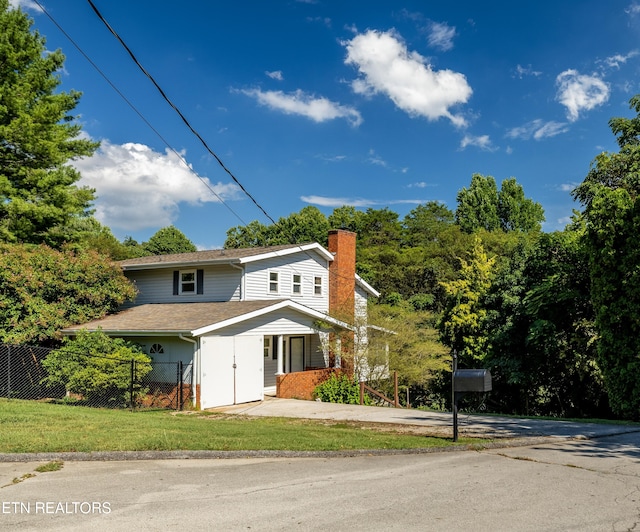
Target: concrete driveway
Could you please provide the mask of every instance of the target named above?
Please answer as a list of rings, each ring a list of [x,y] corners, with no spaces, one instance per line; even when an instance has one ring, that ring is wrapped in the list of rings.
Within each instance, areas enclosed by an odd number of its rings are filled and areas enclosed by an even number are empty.
[[[411,425],[424,428],[437,435],[452,435],[452,413],[432,412],[412,409],[338,404],[312,401],[266,397],[264,401],[218,408],[212,410],[231,414],[253,416],[282,417],[351,421],[404,425]],[[471,414],[461,412],[458,417],[459,437],[466,436],[496,438],[515,438],[546,437],[588,439],[632,432],[640,432],[640,425],[612,424],[601,424],[555,420],[542,420]]]

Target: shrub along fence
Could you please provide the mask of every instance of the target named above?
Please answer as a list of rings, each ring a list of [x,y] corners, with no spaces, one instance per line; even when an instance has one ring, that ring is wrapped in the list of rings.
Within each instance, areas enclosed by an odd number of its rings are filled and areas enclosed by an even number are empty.
[[[192,405],[193,376],[191,364],[180,362],[150,362],[151,371],[138,372],[139,363],[134,360],[124,360],[87,354],[74,354],[70,363],[74,365],[74,386],[66,386],[58,384],[50,385],[52,373],[47,370],[47,363],[42,364],[53,349],[34,346],[0,344],[0,397],[12,399],[47,400],[98,407],[142,409],[147,408],[161,408],[181,410]],[[72,393],[66,389],[82,390]]]

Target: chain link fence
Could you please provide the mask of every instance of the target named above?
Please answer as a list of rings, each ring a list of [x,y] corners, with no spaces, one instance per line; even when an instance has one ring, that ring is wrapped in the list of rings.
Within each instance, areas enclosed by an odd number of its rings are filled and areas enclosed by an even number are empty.
[[[143,409],[156,408],[182,410],[195,404],[192,364],[186,364],[181,361],[141,363],[134,360],[126,360],[80,353],[73,354],[68,361],[73,367],[73,385],[49,385],[53,369],[47,370],[47,364],[42,363],[53,350],[45,347],[0,344],[0,397],[11,399],[46,400],[97,407]]]

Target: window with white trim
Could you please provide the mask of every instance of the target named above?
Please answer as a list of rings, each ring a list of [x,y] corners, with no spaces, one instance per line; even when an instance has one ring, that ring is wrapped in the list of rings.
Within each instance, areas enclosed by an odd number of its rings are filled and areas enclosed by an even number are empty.
[[[292,279],[292,294],[295,295],[302,295],[302,276],[299,274],[293,274]]]
[[[268,292],[272,294],[278,294],[279,292],[279,272],[275,271],[270,271],[269,273],[269,277]]]
[[[314,295],[318,296],[322,295],[322,277],[318,276],[314,276]]]
[[[196,270],[180,270],[180,275],[179,294],[196,294]]]

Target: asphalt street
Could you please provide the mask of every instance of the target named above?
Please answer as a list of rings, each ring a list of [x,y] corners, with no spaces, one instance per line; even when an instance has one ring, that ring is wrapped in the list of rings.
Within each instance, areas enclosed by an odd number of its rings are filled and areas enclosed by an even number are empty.
[[[166,530],[176,528],[191,530],[304,530],[551,531],[617,531],[637,529],[640,518],[640,453],[638,432],[592,440],[559,440],[539,445],[478,451],[357,457],[218,459],[192,460],[66,461],[62,470],[31,476],[38,462],[0,463],[0,501],[0,529],[28,531]],[[10,479],[25,477],[14,484]]]

